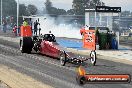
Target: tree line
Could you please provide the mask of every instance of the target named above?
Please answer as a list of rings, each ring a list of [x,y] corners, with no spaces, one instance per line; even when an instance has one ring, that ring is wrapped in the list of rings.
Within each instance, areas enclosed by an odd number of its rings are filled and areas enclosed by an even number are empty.
[[[102,5],[100,4],[104,5],[105,4],[100,2],[102,1],[98,0],[73,0],[72,9],[66,11],[66,10],[54,7],[53,6],[51,1],[50,0],[46,0],[44,3],[45,8],[48,14],[57,15],[81,15],[83,16],[79,18],[84,19],[84,15],[85,13],[84,9],[87,8],[95,8],[96,5]],[[14,21],[15,23],[16,21],[17,8],[17,4],[16,0],[3,0],[3,12],[2,10],[3,14],[3,18],[5,19],[9,17],[11,17]],[[20,23],[22,20],[22,16],[36,15],[38,10],[36,6],[31,4],[30,3],[27,7],[25,4],[19,4],[19,19]]]
[[[52,2],[50,0],[46,0],[45,4],[46,10],[48,14],[63,15],[71,15],[75,16],[75,19],[74,20],[80,24],[83,24],[84,26],[85,22],[85,8],[90,9],[95,9],[97,5],[98,6],[105,6],[105,3],[103,2],[100,1],[102,0],[73,0],[72,5],[72,9],[67,10],[67,11],[63,9],[58,9],[55,7],[53,7]],[[125,18],[130,17],[131,19],[132,15],[132,12],[130,11],[122,11],[120,15],[122,17],[127,17]],[[120,27],[119,29],[119,23],[117,23],[113,22],[113,30],[118,31],[119,31]],[[132,26],[132,22],[127,22],[127,26]]]
[[[53,15],[72,15],[79,16],[78,18],[77,16],[76,22],[81,23],[79,24],[84,24],[85,18],[85,8],[93,9],[97,6],[102,6],[100,5],[104,6],[106,4],[104,3],[99,0],[73,0],[72,5],[72,9],[65,11],[67,10],[56,8],[57,7],[53,7],[52,2],[50,0],[46,0],[45,5],[47,13]]]
[[[66,10],[54,7],[51,1],[52,0],[45,0],[47,1],[43,2],[46,10],[46,13],[52,15],[50,16],[55,15],[70,15],[77,16],[76,22],[79,22],[80,24],[84,24],[85,18],[85,8],[93,9],[97,6],[105,6],[105,3],[103,2],[100,1],[102,0],[73,0],[72,4],[72,8],[66,11]],[[16,0],[3,0],[3,17],[4,19],[8,18],[7,22],[8,21],[12,21],[13,19],[13,22],[16,22],[17,7],[17,3]],[[25,4],[19,4],[19,22],[20,24],[23,20],[22,21],[22,16],[25,16],[36,15],[38,11],[37,7],[34,5],[30,4],[26,6]],[[121,14],[122,17],[132,17],[132,12],[128,11],[123,11]],[[1,6],[1,1],[0,4]],[[12,19],[9,19],[10,18]]]
[[[50,0],[46,0],[45,4],[46,10],[48,14],[63,15],[84,15],[85,13],[85,8],[93,9],[97,6],[99,6],[103,5],[104,7],[105,4],[99,0],[73,0],[72,5],[72,9],[65,11],[67,10],[56,8],[57,7],[53,7],[52,2]]]

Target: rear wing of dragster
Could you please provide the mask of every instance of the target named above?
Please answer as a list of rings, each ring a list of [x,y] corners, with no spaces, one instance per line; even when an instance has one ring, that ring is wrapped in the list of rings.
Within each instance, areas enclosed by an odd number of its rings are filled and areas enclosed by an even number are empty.
[[[104,84],[108,83],[107,84],[119,83],[123,84],[121,83],[130,83],[131,81],[131,76],[128,74],[90,74],[86,73],[86,70],[81,66],[77,69],[77,73],[76,80],[79,85],[83,85],[87,83],[87,84],[90,83],[97,83],[95,84],[100,83],[106,83]]]

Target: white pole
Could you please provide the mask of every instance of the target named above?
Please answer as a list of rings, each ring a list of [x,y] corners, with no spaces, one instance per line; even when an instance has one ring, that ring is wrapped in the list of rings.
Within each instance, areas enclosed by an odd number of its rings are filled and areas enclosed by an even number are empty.
[[[107,12],[107,27],[109,26],[109,22],[108,19],[109,21],[109,16]]]
[[[19,0],[17,0],[17,33],[18,35],[18,31],[19,21]]]
[[[100,13],[100,26],[102,26],[102,13]],[[101,1],[101,6],[103,6],[103,4],[102,0]]]
[[[97,17],[97,12],[95,10],[95,30],[97,30],[97,21],[96,23]]]
[[[3,7],[2,9],[3,5],[2,7],[2,0],[1,1],[1,31],[3,29],[2,26],[2,13],[3,15],[2,11]]]

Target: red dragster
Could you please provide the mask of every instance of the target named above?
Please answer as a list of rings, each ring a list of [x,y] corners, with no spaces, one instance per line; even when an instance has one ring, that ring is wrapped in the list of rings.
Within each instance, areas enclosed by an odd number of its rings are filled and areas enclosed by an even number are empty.
[[[54,35],[52,34],[46,34],[44,35],[39,36],[27,37],[22,37],[20,40],[20,49],[22,53],[30,53],[32,50],[33,49],[37,52],[38,52],[45,55],[50,56],[54,58],[58,58],[60,59],[60,63],[63,67],[66,63],[67,62],[78,63],[82,63],[87,60],[90,59],[91,62],[94,66],[96,62],[96,54],[93,50],[92,53],[91,51],[90,58],[85,58],[78,55],[78,56],[72,53],[73,52],[68,52],[66,48],[64,48],[57,43]]]

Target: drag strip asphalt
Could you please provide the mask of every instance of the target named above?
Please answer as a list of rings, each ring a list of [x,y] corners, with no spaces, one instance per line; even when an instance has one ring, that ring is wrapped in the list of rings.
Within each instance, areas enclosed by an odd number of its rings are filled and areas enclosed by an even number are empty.
[[[9,67],[16,70],[17,71],[27,75],[41,82],[54,87],[57,88],[132,88],[132,83],[128,84],[87,84],[83,86],[79,86],[76,82],[76,68],[79,66],[77,65],[71,64],[69,63],[65,65],[67,66],[60,66],[59,61],[59,60],[44,56],[33,52],[32,54],[25,54],[20,53],[19,48],[19,44],[15,43],[0,39],[0,63]],[[84,65],[84,66],[87,72],[93,74],[128,74],[132,75],[132,65],[129,65],[115,62],[111,61],[104,60],[98,59],[97,61],[97,65],[95,66],[91,66],[89,61],[87,64]]]

